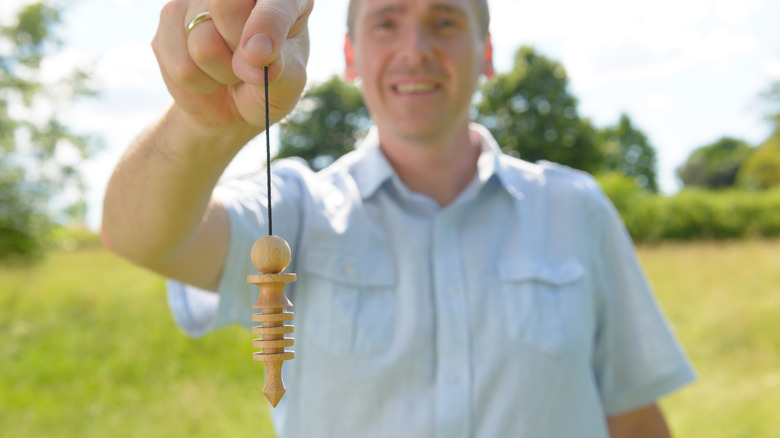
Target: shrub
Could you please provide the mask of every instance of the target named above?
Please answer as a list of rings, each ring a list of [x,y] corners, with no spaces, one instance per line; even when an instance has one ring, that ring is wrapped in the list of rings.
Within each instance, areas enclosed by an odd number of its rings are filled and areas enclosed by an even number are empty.
[[[733,189],[716,191],[699,189],[685,189],[672,196],[655,195],[637,187],[631,179],[615,175],[600,175],[598,179],[604,191],[617,208],[632,238],[637,242],[655,242],[665,240],[681,241],[702,240],[717,240],[756,237],[780,237],[780,188],[766,191],[754,191]]]

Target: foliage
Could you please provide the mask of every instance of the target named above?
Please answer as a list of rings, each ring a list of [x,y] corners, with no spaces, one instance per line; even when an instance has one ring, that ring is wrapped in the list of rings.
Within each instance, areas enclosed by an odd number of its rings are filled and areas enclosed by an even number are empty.
[[[629,116],[623,113],[617,125],[598,130],[596,141],[603,155],[603,167],[607,170],[615,170],[624,175],[634,178],[638,186],[654,192],[658,191],[656,175],[656,153],[645,134],[633,124]]]
[[[303,96],[297,108],[284,123],[280,140],[280,150],[276,157],[298,156],[306,160],[313,169],[318,170],[324,168],[342,155],[353,149],[361,131],[371,126],[368,111],[363,102],[360,90],[356,87],[343,81],[335,75],[327,81],[308,89]]]
[[[24,181],[24,176],[19,168],[9,168],[8,164],[0,161],[0,261],[8,262],[15,261],[30,261],[40,257],[44,246],[45,237],[50,228],[50,222],[47,217],[40,212],[42,202],[45,198],[42,194],[37,192],[38,186]]]
[[[770,138],[753,152],[749,158],[744,162],[737,175],[737,182],[739,186],[751,189],[766,189],[780,186],[780,125]]]
[[[262,365],[251,360],[251,334],[235,326],[198,339],[187,339],[174,325],[166,307],[163,281],[100,248],[55,252],[42,263],[32,267],[0,268],[0,355],[3,359],[0,381],[0,426],[5,437],[55,436],[60,437],[140,437],[144,436],[233,437],[274,437],[266,403],[262,394]],[[777,431],[776,407],[780,402],[780,331],[776,330],[780,304],[780,280],[776,263],[780,242],[744,241],[723,243],[668,244],[638,247],[639,257],[663,307],[699,374],[698,382],[661,401],[675,436],[705,436],[709,438],[772,437]]]
[[[94,151],[95,144],[86,137],[75,134],[60,122],[58,110],[63,102],[68,102],[79,96],[94,94],[87,86],[88,74],[76,69],[55,82],[42,81],[41,65],[46,56],[61,43],[52,30],[61,21],[60,10],[41,1],[24,6],[19,12],[15,23],[0,27],[0,47],[8,48],[0,53],[0,201],[0,260],[17,257],[28,258],[41,252],[47,230],[53,221],[69,217],[81,218],[85,211],[83,197],[84,187],[77,168],[78,164]],[[55,212],[52,198],[61,203]]]
[[[769,108],[767,118],[774,126],[774,131],[767,140],[756,148],[752,148],[743,141],[725,137],[714,143],[695,150],[689,157],[686,163],[677,170],[686,187],[719,188],[732,186],[752,190],[764,190],[780,185],[780,81],[776,81],[760,95]]]
[[[656,196],[646,188],[639,186],[636,179],[623,174],[617,171],[609,171],[597,174],[596,178],[604,192],[619,212],[624,223],[636,242],[645,240],[645,235],[656,235],[654,223],[646,216],[640,213],[644,211],[645,207],[651,203]]]
[[[683,182],[685,187],[695,187],[716,189],[735,186],[736,177],[740,167],[754,150],[744,141],[728,137],[724,137],[713,143],[703,146],[693,151],[685,163],[677,170],[677,174]]]
[[[481,99],[476,106],[478,113],[476,120],[486,126],[506,152],[520,157],[527,161],[548,160],[583,170],[593,172],[601,169],[602,157],[595,143],[595,131],[589,121],[578,117],[577,100],[568,90],[568,80],[566,70],[561,64],[538,53],[531,47],[525,46],[516,51],[513,69],[507,73],[497,75],[481,87]]]
[[[780,185],[780,81],[776,81],[761,95],[771,108],[767,117],[775,126],[774,131],[766,141],[758,147],[754,154],[745,162],[737,177],[738,181],[741,186],[753,189],[764,189]]]
[[[768,119],[775,125],[775,135],[779,129],[780,131],[780,80],[779,80],[772,83],[765,92],[763,92],[761,96],[770,107],[768,115]]]
[[[634,241],[641,242],[708,240],[717,240],[762,237],[780,237],[780,188],[761,192],[734,189],[715,191],[700,189],[685,189],[672,196],[661,196],[638,188],[632,180],[615,174],[598,177],[603,189],[615,205]]]
[[[619,211],[625,211],[629,210],[647,194],[646,190],[638,185],[635,179],[616,171],[601,172],[595,176],[599,184],[604,192]]]

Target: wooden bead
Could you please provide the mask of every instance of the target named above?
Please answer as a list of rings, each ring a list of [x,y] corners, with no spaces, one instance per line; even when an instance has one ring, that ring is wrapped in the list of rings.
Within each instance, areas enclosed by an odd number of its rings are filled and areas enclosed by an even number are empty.
[[[257,270],[262,273],[279,273],[285,270],[291,261],[291,251],[289,245],[283,238],[273,235],[267,235],[256,241],[251,250],[251,257],[252,263]]]

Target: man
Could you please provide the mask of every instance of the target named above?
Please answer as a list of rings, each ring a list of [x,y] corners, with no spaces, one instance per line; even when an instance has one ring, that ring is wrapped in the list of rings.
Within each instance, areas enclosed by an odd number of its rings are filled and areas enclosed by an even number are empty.
[[[345,49],[348,78],[361,78],[363,94],[375,126],[360,148],[317,175],[293,160],[277,164],[273,183],[275,232],[291,243],[298,280],[288,291],[296,312],[296,360],[284,363],[288,392],[273,413],[279,436],[398,437],[663,437],[670,436],[656,399],[692,380],[693,372],[658,309],[637,264],[630,241],[614,211],[589,176],[551,164],[532,164],[505,157],[486,130],[469,122],[469,105],[481,74],[493,74],[487,6],[484,0],[352,0]],[[117,167],[108,187],[102,235],[108,247],[170,278],[169,299],[178,322],[194,335],[231,323],[249,324],[254,287],[243,282],[252,269],[248,249],[264,232],[267,212],[263,182],[239,182],[212,192],[222,171],[240,148],[265,128],[262,100],[262,66],[269,63],[271,122],[278,121],[292,109],[304,86],[308,43],[306,21],[313,2],[282,0],[174,0],[165,6],[153,46],[174,104],[156,125],[140,136]],[[193,20],[208,8],[210,20]],[[192,287],[220,292],[205,296]]]

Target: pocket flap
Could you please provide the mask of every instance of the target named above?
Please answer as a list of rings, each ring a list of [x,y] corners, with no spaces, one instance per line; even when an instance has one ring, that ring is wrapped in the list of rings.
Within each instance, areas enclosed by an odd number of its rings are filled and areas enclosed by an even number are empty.
[[[302,258],[303,262],[302,269],[336,282],[358,287],[385,287],[392,286],[395,282],[395,274],[391,257],[385,253],[377,251],[364,251],[337,249],[310,248],[303,250]]]
[[[520,262],[509,260],[502,260],[499,264],[499,274],[502,280],[518,282],[529,281],[538,281],[558,286],[562,286],[573,282],[584,276],[584,269],[579,261],[568,261],[555,264],[543,263],[530,263],[526,261]]]

